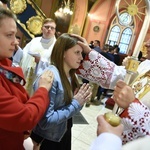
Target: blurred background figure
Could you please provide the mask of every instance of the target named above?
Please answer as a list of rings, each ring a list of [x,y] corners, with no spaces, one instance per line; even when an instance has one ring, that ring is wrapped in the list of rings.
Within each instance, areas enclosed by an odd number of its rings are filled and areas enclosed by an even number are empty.
[[[120,65],[120,57],[119,53],[120,49],[118,45],[115,45],[113,46],[114,50],[114,62],[116,65]]]
[[[20,48],[20,44],[21,38],[18,36],[16,36],[17,42],[18,40],[18,45],[16,45],[16,52],[15,50],[14,54],[12,58],[13,64],[11,65],[16,66],[20,66],[21,61],[23,57],[23,51],[21,47]]]
[[[89,46],[92,50],[94,47],[94,41],[91,41],[89,45]]]
[[[93,49],[98,52],[101,53],[102,51],[100,47],[100,41],[98,40],[94,40],[93,44],[94,46],[94,48]]]

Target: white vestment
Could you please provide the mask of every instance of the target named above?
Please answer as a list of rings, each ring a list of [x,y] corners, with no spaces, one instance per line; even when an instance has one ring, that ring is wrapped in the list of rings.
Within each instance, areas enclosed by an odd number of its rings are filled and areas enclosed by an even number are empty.
[[[37,55],[37,53],[40,57],[40,61],[39,64],[42,60],[42,62],[49,62],[50,64],[50,58],[54,44],[55,44],[56,39],[57,38],[53,37],[50,39],[44,39],[42,37],[38,37],[34,38],[24,47],[23,52],[23,58],[21,64],[21,66],[23,70],[25,76],[26,82],[25,88],[31,96],[33,93],[33,82],[36,76],[35,70],[37,73],[37,68],[39,68],[38,64],[35,62],[35,58],[31,55],[30,55],[31,53]]]
[[[16,52],[13,57],[13,66],[20,66],[21,61],[23,57],[23,51],[18,45],[18,50]]]
[[[137,139],[122,146],[121,141],[121,139],[117,136],[111,133],[109,133],[105,132],[107,133],[103,133],[98,136],[94,141],[91,146],[90,150],[149,150],[150,148],[150,136],[147,136]]]

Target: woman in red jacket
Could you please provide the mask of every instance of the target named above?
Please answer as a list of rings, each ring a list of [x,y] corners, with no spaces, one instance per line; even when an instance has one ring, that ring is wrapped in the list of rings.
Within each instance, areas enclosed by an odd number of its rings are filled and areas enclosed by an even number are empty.
[[[37,123],[43,115],[49,104],[48,92],[51,87],[53,79],[53,75],[51,72],[47,71],[41,76],[40,80],[39,87],[33,96],[33,97],[29,98],[29,97],[23,86],[25,82],[22,71],[20,67],[12,67],[11,62],[8,58],[12,57],[15,50],[15,46],[18,44],[15,36],[17,31],[16,21],[16,17],[8,10],[0,7],[0,150],[22,150],[25,148],[23,147],[24,135],[27,130],[31,130]]]

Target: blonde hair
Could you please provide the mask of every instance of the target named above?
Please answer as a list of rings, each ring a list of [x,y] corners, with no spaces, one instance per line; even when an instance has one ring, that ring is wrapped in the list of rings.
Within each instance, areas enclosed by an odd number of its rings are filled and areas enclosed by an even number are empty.
[[[47,18],[43,20],[43,25],[48,22],[52,22],[56,24],[54,20],[50,18]]]

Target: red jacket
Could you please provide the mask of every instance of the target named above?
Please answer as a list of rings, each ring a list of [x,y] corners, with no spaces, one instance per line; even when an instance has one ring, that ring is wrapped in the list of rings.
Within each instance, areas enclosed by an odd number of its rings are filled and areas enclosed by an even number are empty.
[[[40,87],[30,99],[29,98],[29,97],[23,86],[18,83],[14,83],[9,80],[2,74],[0,74],[0,150],[23,150],[24,131],[29,130],[31,130],[37,123],[43,115],[48,106],[49,103],[48,92],[45,88]],[[6,59],[4,60],[0,60],[0,68],[3,68],[12,72],[16,74],[22,78],[24,81],[23,76],[22,69],[19,67],[11,67],[11,61]]]

